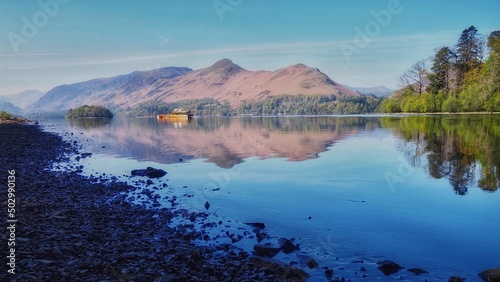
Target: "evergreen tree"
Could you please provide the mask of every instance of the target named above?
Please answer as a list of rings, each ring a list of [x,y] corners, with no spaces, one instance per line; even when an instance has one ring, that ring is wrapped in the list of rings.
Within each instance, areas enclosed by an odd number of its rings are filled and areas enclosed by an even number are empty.
[[[467,77],[467,73],[479,67],[481,63],[481,59],[484,51],[481,42],[481,38],[476,27],[472,26],[464,30],[461,35],[456,45],[457,62],[458,76],[458,82],[459,86],[463,86],[465,84]]]
[[[452,90],[454,77],[454,65],[456,58],[456,56],[452,50],[448,47],[441,47],[437,52],[433,59],[433,65],[430,69],[434,72],[429,76],[430,81],[429,92],[433,93],[437,93],[442,90],[447,94]]]

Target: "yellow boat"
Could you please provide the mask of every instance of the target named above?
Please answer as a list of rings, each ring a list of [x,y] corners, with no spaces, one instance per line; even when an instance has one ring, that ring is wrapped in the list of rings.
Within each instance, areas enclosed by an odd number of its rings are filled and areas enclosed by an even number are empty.
[[[175,109],[169,114],[161,114],[157,115],[158,120],[165,119],[186,120],[190,120],[192,118],[193,114],[189,110]]]

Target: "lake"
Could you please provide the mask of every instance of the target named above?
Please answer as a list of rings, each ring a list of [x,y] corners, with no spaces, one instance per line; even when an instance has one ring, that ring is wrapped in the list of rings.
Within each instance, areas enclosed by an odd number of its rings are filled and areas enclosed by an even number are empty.
[[[209,201],[212,215],[229,223],[228,228],[237,228],[247,222],[264,222],[268,233],[275,237],[295,238],[302,251],[314,257],[321,265],[335,269],[335,277],[344,276],[355,280],[366,274],[358,269],[365,265],[370,280],[391,281],[444,281],[453,275],[465,277],[470,281],[479,280],[477,273],[490,267],[500,267],[500,194],[497,190],[500,186],[500,115],[393,115],[389,116],[314,116],[280,117],[211,117],[195,118],[190,122],[160,122],[155,119],[129,119],[65,121],[45,121],[46,130],[57,132],[69,140],[79,139],[83,152],[93,152],[92,157],[81,160],[86,175],[112,174],[130,183],[130,170],[150,166],[166,170],[169,189],[155,191],[162,196],[175,195],[182,199],[181,207],[204,212],[204,202]],[[376,267],[376,261],[392,260],[407,268],[424,268],[430,273],[417,276],[405,270],[386,278]],[[311,271],[312,281],[325,279],[322,270]],[[256,241],[242,240],[239,244],[248,250]],[[296,253],[277,258],[296,262]]]

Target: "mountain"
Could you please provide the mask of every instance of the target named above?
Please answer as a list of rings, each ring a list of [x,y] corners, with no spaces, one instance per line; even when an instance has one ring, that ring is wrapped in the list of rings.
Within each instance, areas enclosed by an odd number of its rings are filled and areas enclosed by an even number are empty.
[[[368,87],[347,87],[361,94],[365,95],[372,94],[378,97],[387,97],[391,95],[391,94],[395,91],[384,86]]]
[[[17,107],[23,109],[32,104],[41,98],[45,93],[42,92],[37,90],[27,90],[14,95],[1,96],[1,98],[3,98],[11,103]]]
[[[0,111],[5,111],[14,115],[18,115],[21,114],[22,110],[21,108],[17,107],[10,102],[6,99],[4,97],[0,97]]]
[[[179,76],[192,71],[191,69],[182,67],[167,67],[148,71],[137,71],[129,74],[108,78],[95,79],[84,82],[58,86],[49,91],[36,102],[27,108],[27,112],[53,112],[66,110],[84,105],[120,105],[125,107],[129,105],[134,105],[151,99],[148,94],[175,77]]]
[[[148,71],[136,72],[115,77],[98,79],[67,85],[58,86],[48,92],[37,102],[29,107],[29,112],[52,111],[59,111],[77,107],[85,104],[92,105],[107,105],[122,109],[148,101],[155,101],[174,102],[186,100],[209,98],[229,102],[232,107],[237,107],[245,101],[253,101],[263,99],[270,96],[285,94],[291,95],[308,94],[334,95],[338,97],[347,95],[360,96],[357,92],[351,90],[334,81],[317,69],[300,64],[294,65],[274,71],[249,71],[235,64],[230,59],[223,59],[208,67],[194,71],[185,67],[170,67]]]
[[[41,91],[35,90],[27,90],[14,95],[10,95],[0,96],[0,110],[6,111],[15,115],[19,115],[22,114],[24,108],[31,104],[35,102],[45,94]]]

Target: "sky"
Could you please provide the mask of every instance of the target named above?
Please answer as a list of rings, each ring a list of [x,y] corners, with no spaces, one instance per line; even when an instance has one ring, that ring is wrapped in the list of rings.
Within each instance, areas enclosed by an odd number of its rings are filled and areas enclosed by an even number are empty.
[[[500,0],[483,1],[387,0],[365,0],[351,1],[329,0],[289,1],[239,0],[145,0],[0,0],[0,95],[8,95],[31,89],[47,91],[59,85],[124,74],[139,70],[147,70],[170,66],[183,66],[195,69],[207,67],[226,57],[247,70],[274,70],[299,63],[320,69],[338,83],[358,87],[384,86],[396,89],[398,77],[418,60],[430,58],[438,47],[455,45],[462,31],[472,25],[476,26],[481,34],[486,35],[495,30],[500,30]]]

